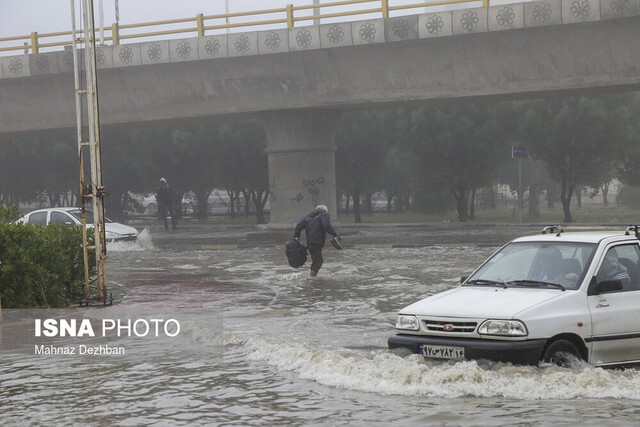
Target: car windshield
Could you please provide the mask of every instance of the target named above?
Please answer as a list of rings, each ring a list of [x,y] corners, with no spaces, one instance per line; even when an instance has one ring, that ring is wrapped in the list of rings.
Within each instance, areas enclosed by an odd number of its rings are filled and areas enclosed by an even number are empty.
[[[465,285],[484,286],[495,286],[550,287],[560,289],[577,289],[582,280],[585,270],[585,266],[589,265],[597,245],[586,243],[563,243],[565,242],[521,242],[508,244],[495,254],[472,275],[466,280]]]
[[[82,222],[82,213],[81,209],[76,209],[72,210],[69,210],[68,213],[74,217],[80,222]],[[88,209],[85,209],[86,220],[86,224],[93,224],[94,220],[92,211]],[[112,221],[105,217],[105,223],[111,223]]]

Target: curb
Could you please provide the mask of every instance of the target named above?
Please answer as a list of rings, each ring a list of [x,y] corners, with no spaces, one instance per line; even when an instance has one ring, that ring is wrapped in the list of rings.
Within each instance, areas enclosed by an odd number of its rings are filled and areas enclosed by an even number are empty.
[[[343,246],[343,249],[397,249],[433,247],[497,247],[501,244],[481,243],[460,244],[456,243],[440,244],[431,243],[419,244],[374,244],[355,244]],[[200,245],[200,250],[228,250],[251,249],[263,248],[266,249],[276,249],[285,250],[285,245],[247,245],[225,244],[220,244],[218,245]]]

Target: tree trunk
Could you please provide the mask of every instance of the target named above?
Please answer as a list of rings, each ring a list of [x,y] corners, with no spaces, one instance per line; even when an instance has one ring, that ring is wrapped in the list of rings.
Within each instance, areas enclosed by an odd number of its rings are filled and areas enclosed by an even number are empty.
[[[571,200],[574,190],[574,188],[566,188],[569,187],[568,185],[563,178],[562,183],[561,198],[561,202],[563,207],[564,215],[564,222],[569,223],[573,222],[570,210],[570,206]]]
[[[452,188],[451,191],[456,201],[456,205],[458,216],[459,222],[467,222],[468,218],[467,219],[468,212],[466,194],[466,189],[460,187],[456,188]]]
[[[392,213],[392,209],[393,193],[389,190],[385,190],[386,197],[387,201],[386,200],[387,208],[387,212],[388,214]],[[398,204],[398,201],[395,203]],[[398,208],[398,206],[395,207]]]
[[[247,190],[243,190],[242,193],[244,197],[244,212],[245,216],[250,216],[251,196],[250,192]]]
[[[608,206],[609,206],[608,198],[608,194],[610,183],[611,182],[605,182],[600,188],[602,193],[603,201],[603,206],[607,207]]]
[[[264,215],[264,207],[269,196],[269,191],[252,191],[251,195],[255,209],[256,213],[256,220],[258,224],[264,224],[266,223]]]
[[[370,213],[374,212],[373,211],[373,206],[372,201],[373,193],[371,193],[367,192],[366,194],[365,192],[365,212]]]
[[[582,187],[579,187],[579,188],[575,190],[575,193],[577,202],[577,206],[578,208],[582,208]]]
[[[194,192],[196,199],[196,207],[195,211],[196,215],[196,218],[201,219],[206,219],[208,215],[208,200],[210,193],[211,195],[211,190],[200,189],[195,191]]]
[[[355,223],[360,223],[362,222],[361,218],[360,207],[360,190],[356,190],[353,195],[353,206],[355,218]]]
[[[230,216],[232,219],[236,218],[236,214],[235,209],[236,205],[235,200],[236,202],[236,192],[232,190],[226,190],[229,197],[229,202]]]
[[[492,184],[489,188],[489,202],[488,200],[489,208],[492,209],[496,209],[496,193],[494,189],[494,185]]]
[[[346,194],[345,203],[345,214],[349,214],[350,210],[350,206],[351,194],[349,193]]]
[[[476,188],[474,187],[471,192],[471,196],[469,208],[469,219],[474,220],[475,220],[475,204],[476,192]]]

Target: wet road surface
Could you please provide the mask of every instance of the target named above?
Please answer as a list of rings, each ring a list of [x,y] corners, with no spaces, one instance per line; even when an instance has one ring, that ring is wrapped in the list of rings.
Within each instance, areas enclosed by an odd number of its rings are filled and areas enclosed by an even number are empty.
[[[426,296],[449,289],[506,241],[519,235],[539,232],[539,227],[467,227],[447,226],[339,228],[346,250],[324,249],[325,264],[317,278],[309,278],[307,268],[291,269],[285,261],[283,243],[293,234],[289,231],[188,227],[172,232],[144,232],[140,242],[111,245],[107,276],[121,302],[111,307],[73,309],[80,317],[133,318],[148,315],[180,318],[183,331],[175,338],[114,337],[93,342],[126,348],[125,356],[34,355],[9,344],[6,330],[0,357],[0,417],[5,424],[242,425],[406,425],[420,423],[430,425],[630,425],[640,420],[640,370],[613,371],[585,366],[569,369],[551,366],[525,367],[485,362],[436,362],[387,350],[386,338],[394,332],[395,313],[404,306]],[[65,342],[74,346],[80,338],[68,338]]]

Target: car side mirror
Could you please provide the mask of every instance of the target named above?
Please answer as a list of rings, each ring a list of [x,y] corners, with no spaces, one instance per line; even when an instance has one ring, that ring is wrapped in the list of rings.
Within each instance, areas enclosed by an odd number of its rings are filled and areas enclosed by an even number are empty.
[[[595,276],[591,280],[588,289],[588,294],[589,296],[612,292],[620,291],[623,289],[622,280],[606,280],[599,282]]]
[[[468,276],[461,276],[460,281],[461,284],[465,282],[468,278],[470,276],[466,275]]]
[[[64,223],[69,226],[74,226],[73,222],[69,221],[65,221]]]

